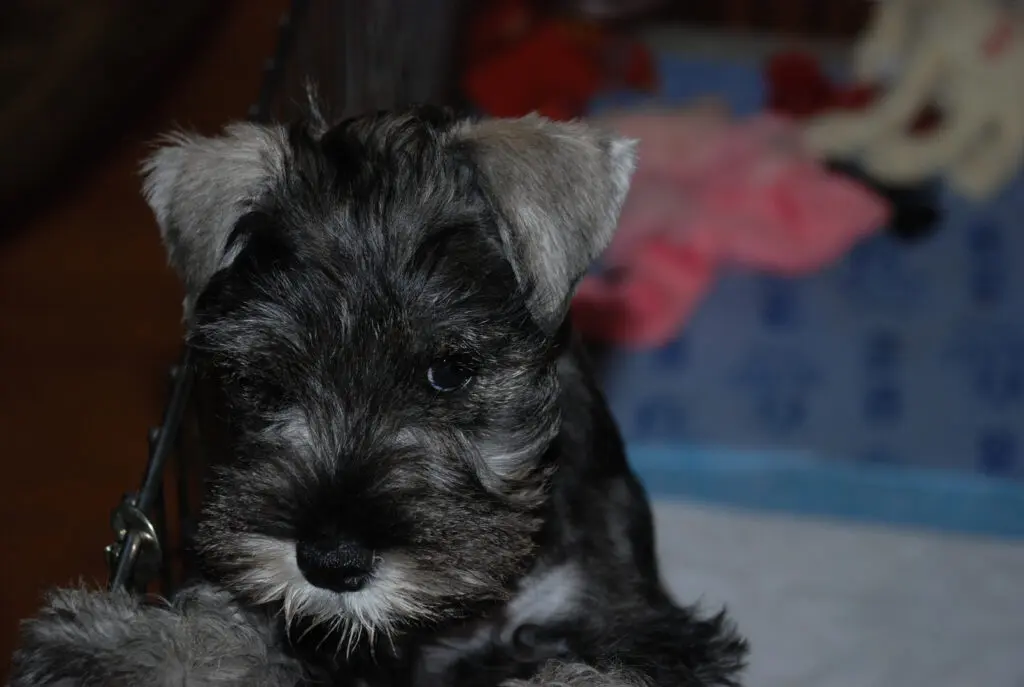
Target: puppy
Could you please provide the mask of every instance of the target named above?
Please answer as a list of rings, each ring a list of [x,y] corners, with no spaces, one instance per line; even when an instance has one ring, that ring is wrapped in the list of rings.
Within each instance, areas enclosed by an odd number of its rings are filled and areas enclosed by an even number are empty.
[[[673,603],[659,581],[648,500],[626,461],[620,436],[566,317],[576,284],[613,234],[634,166],[635,144],[578,123],[556,123],[534,116],[513,120],[470,120],[439,109],[420,107],[355,118],[330,126],[316,115],[293,127],[234,124],[219,138],[174,134],[145,164],[145,189],[171,259],[185,286],[185,318],[199,382],[213,400],[205,431],[227,438],[209,475],[197,541],[203,579],[168,602],[148,602],[122,592],[58,591],[25,627],[11,685],[334,685],[670,687],[735,686],[747,647],[722,615],[707,617]]]

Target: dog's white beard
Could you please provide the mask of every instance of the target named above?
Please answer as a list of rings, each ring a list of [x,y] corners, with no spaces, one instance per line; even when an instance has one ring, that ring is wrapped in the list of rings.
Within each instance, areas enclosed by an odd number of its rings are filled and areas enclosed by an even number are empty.
[[[323,625],[329,630],[326,636],[338,636],[338,648],[350,654],[364,637],[372,643],[381,635],[390,641],[402,625],[414,620],[429,620],[433,614],[422,587],[416,585],[413,567],[400,553],[377,560],[376,570],[364,588],[353,592],[339,593],[313,586],[305,578],[298,567],[294,542],[256,535],[243,535],[233,544],[239,566],[233,577],[234,584],[258,603],[281,602],[288,630],[298,618],[309,619],[310,625],[307,631]]]

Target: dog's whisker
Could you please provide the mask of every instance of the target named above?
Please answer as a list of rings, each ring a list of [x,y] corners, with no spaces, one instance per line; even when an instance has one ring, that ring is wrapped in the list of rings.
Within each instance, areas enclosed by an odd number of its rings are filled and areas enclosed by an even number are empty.
[[[336,634],[345,622],[345,617],[338,615],[332,620],[328,629],[321,638],[316,647],[318,652],[325,641],[330,637]]]

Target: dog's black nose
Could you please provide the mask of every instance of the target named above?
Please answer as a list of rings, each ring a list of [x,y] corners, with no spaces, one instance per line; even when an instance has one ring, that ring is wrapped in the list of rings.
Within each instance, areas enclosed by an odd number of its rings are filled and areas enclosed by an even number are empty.
[[[355,542],[342,538],[334,539],[326,539],[301,541],[297,544],[296,553],[298,567],[308,582],[315,586],[337,592],[355,592],[364,586],[373,570],[373,552]]]

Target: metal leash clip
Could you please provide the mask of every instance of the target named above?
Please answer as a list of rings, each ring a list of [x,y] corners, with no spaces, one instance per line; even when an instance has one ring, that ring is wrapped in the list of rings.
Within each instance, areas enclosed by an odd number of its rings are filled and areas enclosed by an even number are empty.
[[[165,468],[177,442],[191,388],[190,352],[187,346],[181,363],[172,367],[170,372],[171,384],[170,400],[166,406],[162,424],[149,432],[149,457],[140,491],[126,494],[111,515],[111,524],[117,540],[104,549],[110,577],[109,589],[126,589],[142,592],[157,576],[164,575],[164,587],[169,586],[167,563],[164,559],[164,534],[166,530],[166,515],[163,479]],[[153,513],[156,522],[150,519],[149,513]]]
[[[105,551],[111,578],[110,583],[113,588],[129,586],[145,587],[160,574],[163,558],[161,542],[154,525],[142,510],[138,508],[136,494],[126,494],[121,504],[114,509],[111,516],[111,525],[115,532],[117,540],[106,547]],[[121,574],[125,579],[118,579],[119,573],[124,570]]]

